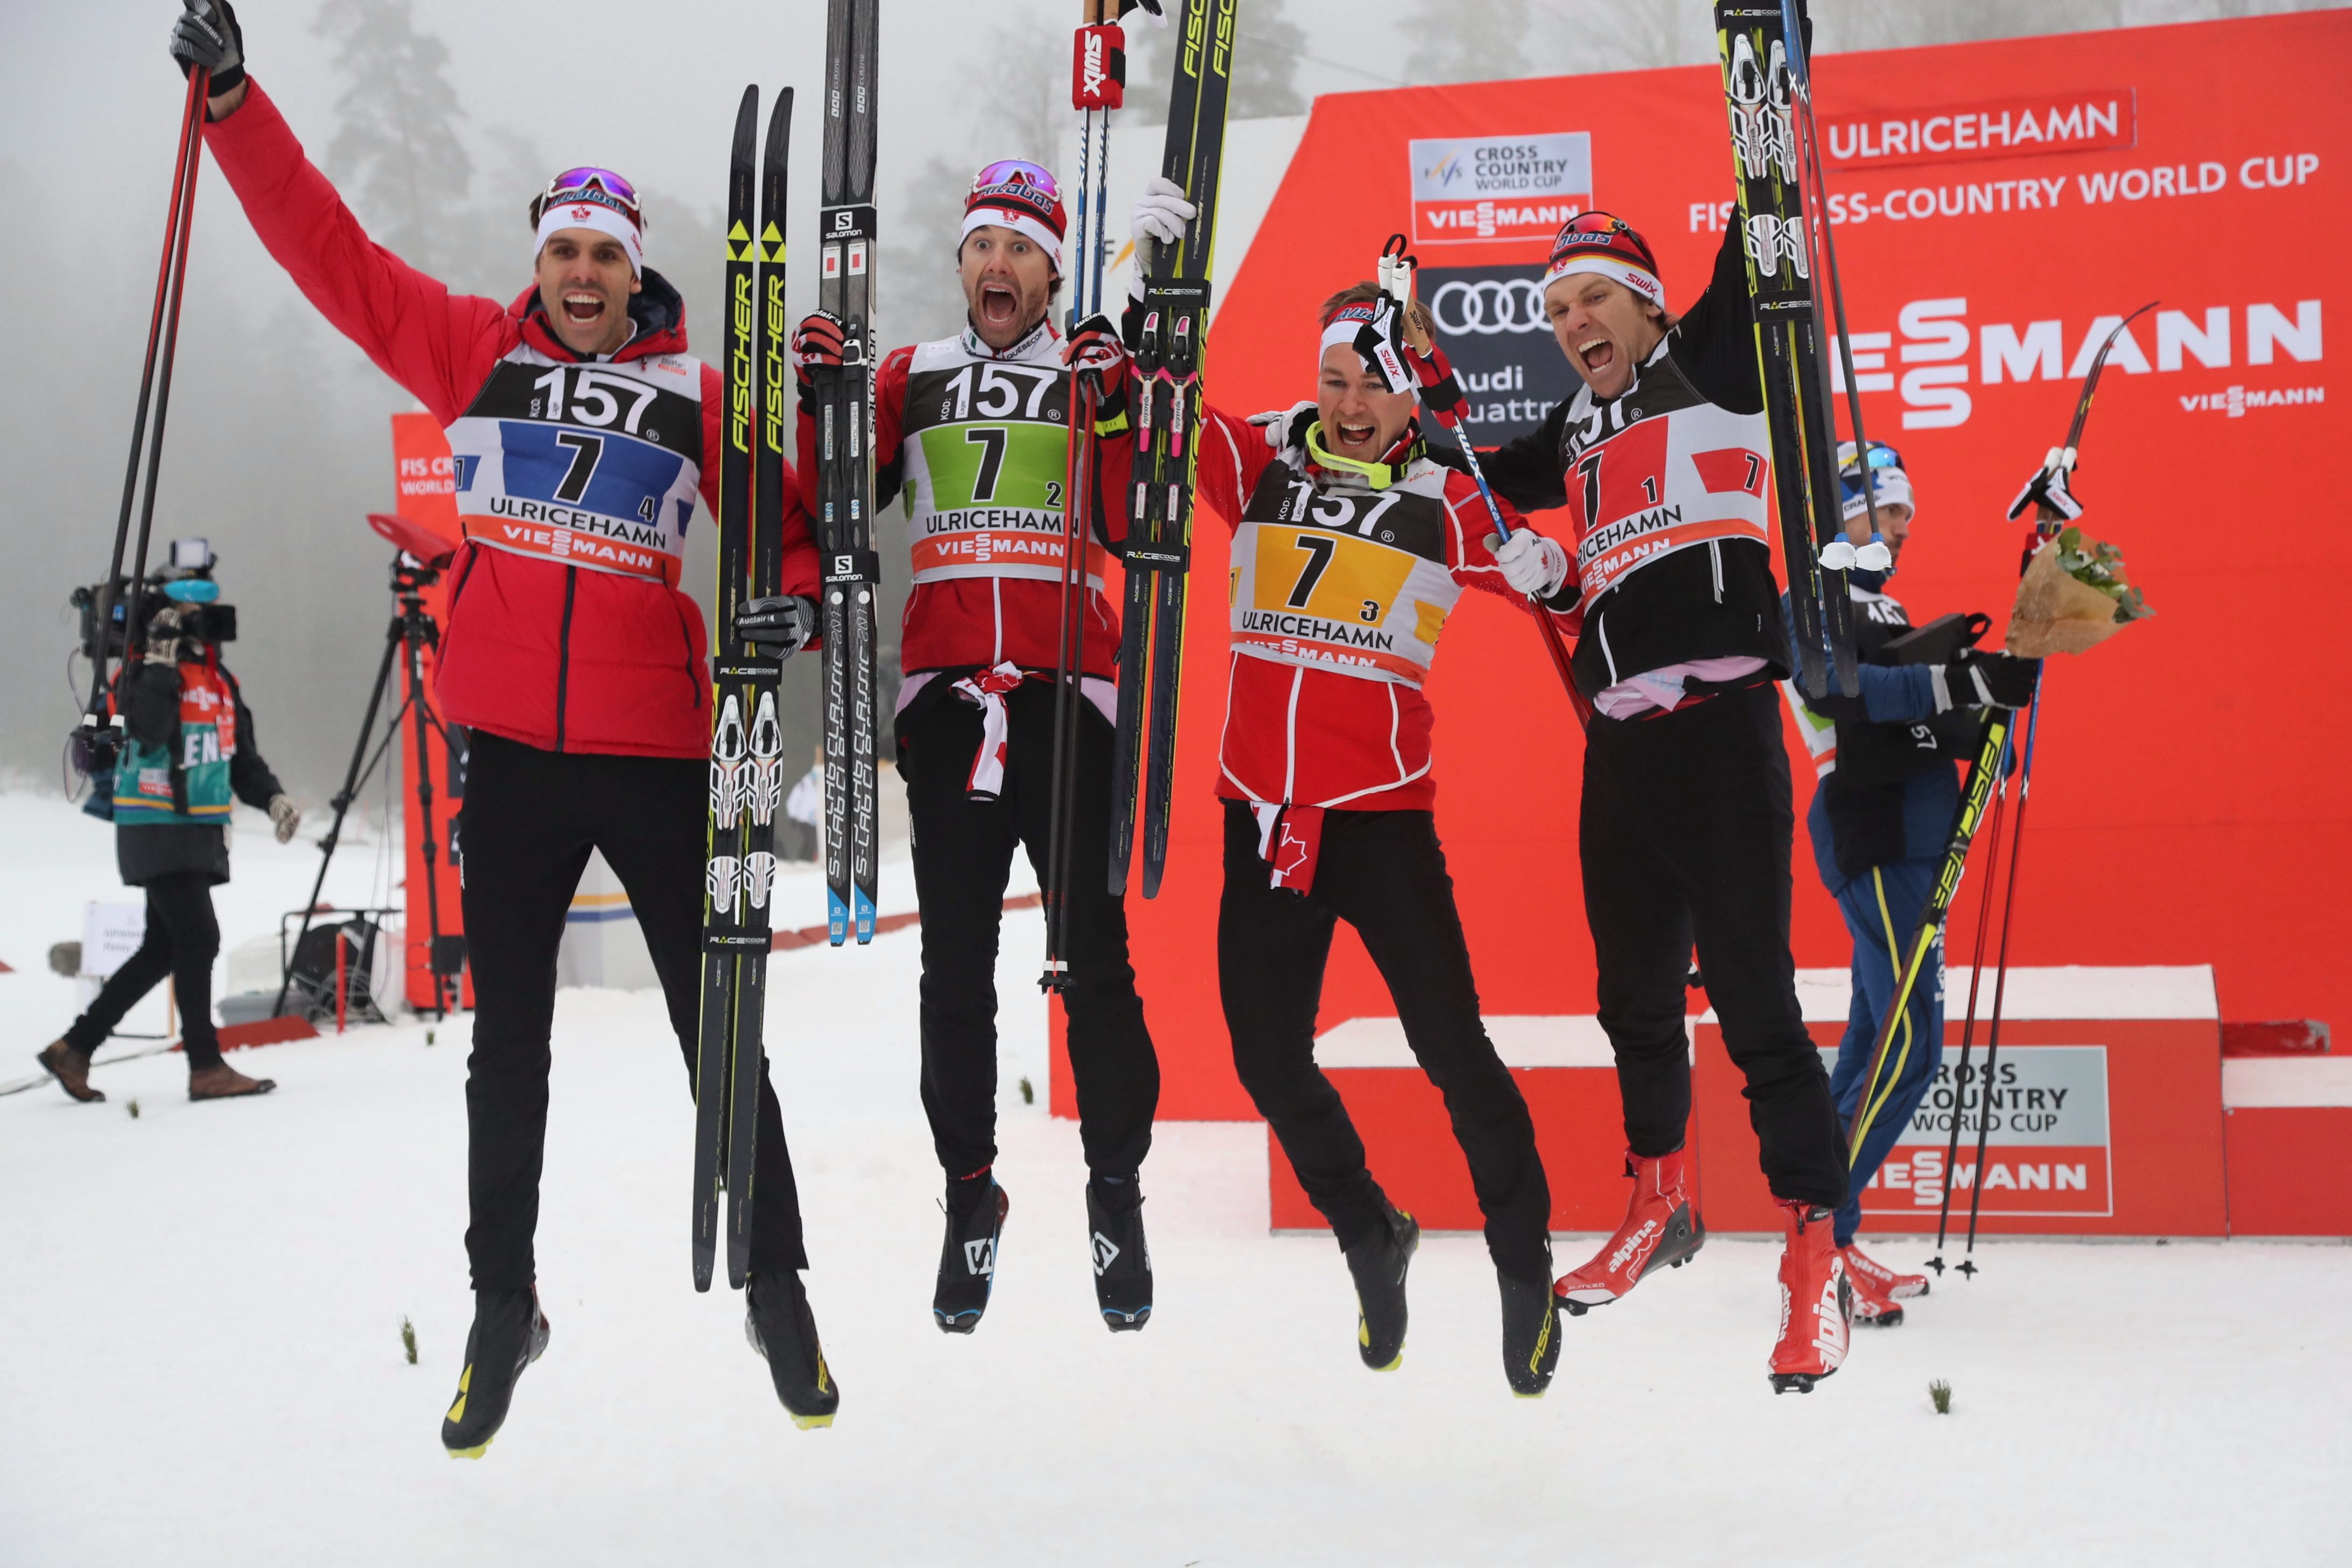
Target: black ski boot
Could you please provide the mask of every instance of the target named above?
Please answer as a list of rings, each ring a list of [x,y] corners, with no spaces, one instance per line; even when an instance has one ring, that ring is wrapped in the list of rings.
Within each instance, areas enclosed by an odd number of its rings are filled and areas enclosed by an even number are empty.
[[[1091,1248],[1098,1305],[1108,1328],[1114,1332],[1139,1331],[1150,1321],[1153,1294],[1153,1278],[1140,1211],[1143,1200],[1135,1174],[1120,1177],[1092,1177],[1087,1184],[1087,1197]]]
[[[458,1381],[457,1395],[442,1423],[442,1441],[452,1458],[480,1458],[506,1419],[516,1382],[523,1369],[544,1352],[551,1337],[551,1326],[533,1291],[476,1290],[477,1312],[466,1343],[466,1364]]]
[[[990,1299],[998,1241],[1010,1200],[990,1174],[949,1181],[944,1206],[946,1213],[945,1235],[935,1291],[934,1313],[942,1332],[966,1334],[974,1331]]]
[[[746,1337],[750,1344],[768,1363],[776,1394],[797,1427],[808,1429],[831,1426],[839,1403],[839,1389],[829,1373],[803,1284],[795,1270],[753,1274],[747,1282]]]
[[[1541,1398],[1552,1381],[1560,1350],[1557,1300],[1548,1280],[1530,1284],[1498,1269],[1502,1318],[1502,1344],[1506,1375],[1515,1397]]]
[[[1417,1222],[1411,1216],[1381,1199],[1382,1223],[1372,1234],[1345,1249],[1344,1255],[1355,1283],[1360,1304],[1359,1345],[1363,1364],[1375,1371],[1391,1371],[1401,1365],[1408,1317],[1404,1279],[1421,1235]]]

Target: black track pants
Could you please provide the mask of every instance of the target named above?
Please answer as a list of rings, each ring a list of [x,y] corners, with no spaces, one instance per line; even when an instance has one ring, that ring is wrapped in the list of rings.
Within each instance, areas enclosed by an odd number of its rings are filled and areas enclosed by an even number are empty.
[[[1371,1232],[1380,1222],[1381,1191],[1367,1168],[1365,1150],[1339,1094],[1313,1059],[1314,1028],[1334,925],[1343,918],[1354,928],[1386,982],[1415,1058],[1443,1096],[1481,1207],[1489,1253],[1500,1269],[1531,1282],[1549,1282],[1549,1190],[1525,1100],[1484,1031],[1473,974],[1444,857],[1428,811],[1329,811],[1324,820],[1319,858],[1309,894],[1271,888],[1250,808],[1227,801],[1218,942],[1221,995],[1239,1076],[1342,1248]]]
[[[707,763],[696,760],[548,752],[478,731],[475,733],[462,824],[464,914],[477,1002],[467,1088],[470,1222],[466,1239],[476,1289],[524,1289],[536,1279],[533,1246],[544,1150],[557,956],[569,906],[592,849],[601,852],[625,889],[650,952],[691,1080],[698,1026],[702,889],[706,846]],[[755,1272],[806,1268],[798,1201],[779,1107],[762,1068],[751,1264]]]
[[[1775,688],[1764,683],[1668,714],[1624,722],[1596,717],[1588,731],[1580,832],[1585,900],[1597,957],[1599,1016],[1616,1055],[1629,1144],[1635,1154],[1654,1158],[1683,1144],[1691,1105],[1691,1077],[1685,1019],[1686,970],[1694,944],[1729,1057],[1743,1073],[1762,1167],[1774,1195],[1837,1208],[1847,1193],[1844,1144],[1819,1056],[1800,1018],[1790,942],[1793,822],[1790,782]]]
[[[1004,892],[1016,844],[1025,849],[1042,886],[1047,876],[1054,699],[1050,684],[1030,679],[1007,694],[1009,733],[1003,792],[995,801],[973,800],[967,788],[982,732],[982,710],[936,682],[911,703],[898,726],[899,770],[908,790],[921,925],[921,1095],[943,1172],[962,1177],[994,1163],[997,1047],[995,973]],[[1126,1176],[1138,1171],[1150,1148],[1160,1075],[1129,957],[1124,903],[1107,893],[1112,728],[1090,703],[1081,702],[1070,910],[1066,942],[1069,983],[1062,994],[1085,1158],[1092,1173]]]
[[[142,944],[110,977],[89,1007],[65,1033],[67,1042],[85,1056],[93,1055],[131,1008],[169,973],[173,978],[188,1065],[192,1071],[220,1064],[221,1055],[211,1015],[212,967],[219,950],[219,931],[210,896],[214,879],[210,872],[191,870],[157,876],[144,885],[147,916]]]

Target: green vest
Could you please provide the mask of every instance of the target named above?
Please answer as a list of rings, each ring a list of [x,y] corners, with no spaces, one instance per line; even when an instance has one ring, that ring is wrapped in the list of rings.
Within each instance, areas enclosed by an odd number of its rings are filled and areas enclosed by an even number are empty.
[[[235,699],[229,681],[211,663],[190,661],[178,666],[180,687],[178,723],[168,743],[159,746],[128,739],[116,763],[113,792],[114,819],[119,827],[226,822],[234,805],[230,773],[237,742]]]

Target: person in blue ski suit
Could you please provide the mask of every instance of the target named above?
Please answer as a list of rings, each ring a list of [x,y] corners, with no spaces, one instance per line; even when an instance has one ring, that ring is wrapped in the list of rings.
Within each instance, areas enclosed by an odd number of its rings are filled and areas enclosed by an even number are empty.
[[[1950,647],[1919,663],[1895,641],[1914,629],[1902,605],[1885,593],[1916,513],[1914,490],[1895,448],[1872,442],[1866,465],[1850,441],[1839,448],[1844,517],[1851,524],[1865,517],[1864,474],[1873,485],[1880,531],[1894,558],[1885,571],[1849,573],[1862,680],[1859,697],[1805,698],[1792,681],[1782,683],[1813,757],[1819,783],[1806,818],[1817,867],[1853,937],[1851,1009],[1830,1086],[1842,1121],[1851,1125],[1882,1026],[1935,879],[1959,802],[1958,763],[1974,755],[1985,707],[2019,708],[2031,699],[2036,661]],[[1944,1035],[1944,971],[1940,932],[1889,1046],[1879,1085],[1885,1097],[1852,1158],[1849,1196],[1835,1215],[1833,1234],[1854,1287],[1854,1321],[1893,1327],[1903,1320],[1902,1301],[1927,1292],[1926,1276],[1901,1274],[1868,1258],[1854,1244],[1864,1191],[1937,1079]],[[1794,626],[1783,595],[1783,623]]]

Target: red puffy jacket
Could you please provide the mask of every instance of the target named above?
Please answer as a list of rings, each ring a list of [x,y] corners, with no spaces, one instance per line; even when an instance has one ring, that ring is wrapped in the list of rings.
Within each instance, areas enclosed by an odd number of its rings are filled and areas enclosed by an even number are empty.
[[[702,757],[709,748],[709,678],[703,616],[690,597],[662,583],[486,548],[467,540],[450,566],[451,589],[436,691],[447,719],[547,751]],[[262,243],[325,317],[446,426],[466,411],[503,356],[523,342],[560,362],[579,360],[551,331],[531,289],[511,305],[456,294],[371,241],[257,82],[236,112],[205,127],[205,141]],[[647,271],[637,310],[641,334],[612,357],[623,361],[687,351],[683,310],[668,284]],[[786,468],[783,591],[815,597],[819,570],[793,476]],[[702,366],[703,500],[716,510],[723,389],[718,371]]]

